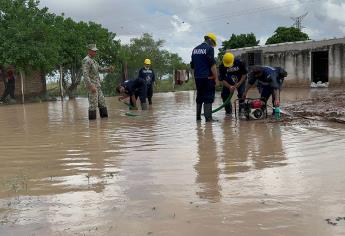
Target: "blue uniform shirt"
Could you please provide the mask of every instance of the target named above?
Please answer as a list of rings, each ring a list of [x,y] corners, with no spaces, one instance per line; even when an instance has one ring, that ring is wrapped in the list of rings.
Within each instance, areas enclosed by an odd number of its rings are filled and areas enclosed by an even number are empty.
[[[241,80],[242,76],[247,74],[248,73],[245,63],[244,63],[238,59],[235,59],[234,64],[232,67],[225,67],[222,63],[219,67],[219,81],[225,81],[231,85],[233,86],[234,85]]]
[[[155,76],[154,71],[150,68],[146,69],[144,66],[141,70],[140,68],[139,74],[139,77],[145,79],[147,83],[147,86],[152,86],[154,84],[155,80]]]
[[[269,86],[275,89],[280,89],[281,85],[281,81],[279,77],[279,71],[275,68],[267,66],[263,66],[261,67],[262,75],[259,77],[254,77],[254,76],[249,79],[249,84],[252,85],[256,82],[258,82],[258,86]]]
[[[144,80],[141,78],[137,78],[133,80],[127,80],[123,82],[122,81],[122,85],[125,89],[125,93],[130,96],[134,95],[136,91],[140,90],[143,86],[146,86],[145,80]]]
[[[191,67],[194,71],[194,77],[197,78],[207,78],[213,75],[212,74],[211,68],[216,62],[214,56],[214,48],[205,42],[193,49],[193,50],[191,58]]]

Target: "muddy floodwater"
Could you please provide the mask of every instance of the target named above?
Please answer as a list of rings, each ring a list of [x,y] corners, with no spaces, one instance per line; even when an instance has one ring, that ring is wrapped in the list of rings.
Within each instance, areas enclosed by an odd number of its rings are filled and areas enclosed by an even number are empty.
[[[289,122],[241,121],[225,116],[223,111],[216,113],[219,122],[208,124],[195,122],[195,92],[154,94],[154,108],[136,117],[126,117],[127,107],[115,98],[107,98],[110,119],[89,122],[87,118],[87,100],[83,98],[72,101],[6,106],[0,107],[0,236],[23,235],[127,235],[189,235],[207,236],[214,235],[250,235],[269,236],[286,235],[301,236],[316,235],[320,236],[345,235],[345,125],[336,123],[305,120],[294,120]],[[290,90],[283,91],[282,102],[288,103],[325,94],[328,90]],[[219,95],[215,105],[220,104]]]

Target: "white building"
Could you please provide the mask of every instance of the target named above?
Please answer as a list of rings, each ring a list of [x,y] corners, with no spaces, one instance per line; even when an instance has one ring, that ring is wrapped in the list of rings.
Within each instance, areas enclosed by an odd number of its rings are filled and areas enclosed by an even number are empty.
[[[284,81],[285,85],[293,87],[308,86],[313,82],[329,82],[329,86],[335,86],[341,84],[345,84],[345,38],[336,38],[318,41],[312,40],[304,41],[261,46],[243,48],[230,50],[236,55],[246,62],[248,66],[258,65],[279,66],[285,69],[288,73],[288,78]]]

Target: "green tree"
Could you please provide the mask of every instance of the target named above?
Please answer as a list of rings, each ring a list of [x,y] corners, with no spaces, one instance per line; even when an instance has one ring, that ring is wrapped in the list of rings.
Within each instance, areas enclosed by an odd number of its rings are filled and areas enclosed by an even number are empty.
[[[63,84],[68,95],[73,98],[81,79],[81,61],[86,56],[87,50],[87,45],[91,43],[96,43],[99,49],[98,60],[102,65],[114,64],[119,66],[119,62],[117,58],[120,47],[119,41],[115,40],[115,34],[102,27],[101,25],[93,22],[76,22],[69,18],[65,18],[64,15],[57,16],[48,12],[48,8],[39,9],[39,0],[0,0],[0,65],[15,65],[21,72],[28,72],[35,70],[42,72],[42,82],[45,83],[45,75],[61,68],[63,69]]]
[[[232,35],[229,40],[226,40],[222,42],[222,46],[219,50],[218,58],[222,58],[226,50],[230,49],[234,49],[246,47],[258,46],[260,42],[260,40],[257,40],[255,35],[253,34],[255,33],[251,33],[249,34],[239,34],[241,35],[232,34]]]
[[[69,18],[65,19],[61,16],[56,18],[56,32],[59,32],[59,47],[60,65],[63,69],[63,86],[69,97],[71,99],[75,98],[77,88],[81,81],[82,75],[82,59],[86,56],[87,50],[87,45],[91,43],[96,43],[99,50],[97,57],[98,62],[103,65],[116,65],[117,68],[120,65],[117,58],[120,45],[119,41],[115,40],[115,34],[104,28],[99,24],[92,22],[87,23],[83,22],[76,22]]]
[[[288,42],[302,41],[309,40],[309,35],[303,32],[299,29],[294,27],[278,27],[275,31],[274,35],[267,39],[266,44],[266,45],[273,44]]]
[[[15,65],[17,69],[21,71],[23,75],[29,73],[33,70],[40,70],[43,78],[45,74],[50,72],[54,68],[58,61],[58,46],[53,28],[51,26],[54,22],[55,15],[48,12],[48,8],[39,9],[38,7],[39,1],[33,0],[0,0],[0,64],[7,65]]]
[[[122,66],[127,66],[128,76],[130,78],[136,78],[140,69],[143,65],[145,58],[151,59],[152,63],[152,67],[154,70],[156,75],[157,83],[159,85],[161,77],[167,75],[172,75],[174,69],[187,69],[188,65],[185,64],[182,59],[179,55],[175,53],[171,53],[163,48],[165,42],[162,40],[154,40],[151,34],[144,33],[140,38],[132,38],[129,44],[121,45],[118,56],[122,63]],[[115,88],[120,82],[122,80],[121,71],[118,71],[113,74],[106,76],[103,82],[104,90],[105,94],[110,95],[115,95]]]
[[[159,40],[155,41],[151,35],[146,33],[139,38],[135,38],[131,40],[129,45],[122,45],[120,52],[120,58],[127,64],[128,68],[128,73],[130,78],[137,77],[139,69],[143,67],[143,63],[146,57],[152,60],[152,66],[156,73],[160,76],[172,73],[173,69],[184,69],[188,67],[183,63],[182,58],[175,53],[171,53],[163,48],[165,42],[163,40]]]

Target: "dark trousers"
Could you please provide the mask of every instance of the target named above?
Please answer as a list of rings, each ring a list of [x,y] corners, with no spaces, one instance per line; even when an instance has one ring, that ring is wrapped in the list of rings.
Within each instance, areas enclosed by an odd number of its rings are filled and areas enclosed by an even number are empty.
[[[149,104],[152,104],[153,90],[153,86],[152,85],[148,85],[147,88],[147,97]]]
[[[246,87],[245,83],[242,83],[237,89],[237,96],[239,100],[239,112],[241,112],[243,108],[244,104],[243,95],[245,91],[245,87]],[[230,91],[228,88],[224,87],[223,88],[221,95],[223,102],[224,102],[227,100],[230,95]],[[224,107],[226,114],[231,114],[232,112],[232,106],[231,101],[229,104]]]
[[[141,103],[146,103],[147,93],[147,88],[145,83],[141,88],[136,90],[134,94],[137,101],[138,97],[139,98]],[[136,106],[137,105],[132,103],[132,99],[130,99],[130,103],[132,106]]]
[[[272,104],[274,108],[274,104],[276,97],[275,99],[274,93],[274,89],[270,86],[261,86],[260,85],[259,90],[261,96],[261,100],[262,98],[267,104],[268,99],[272,96]]]
[[[197,92],[196,102],[199,104],[205,103],[206,104],[211,104],[214,102],[215,96],[215,81],[207,78],[196,78],[195,80]]]
[[[1,98],[1,100],[7,99],[6,98],[9,94],[11,98],[14,99],[15,99],[15,80],[13,79],[10,80],[9,79],[5,86],[5,90]]]

